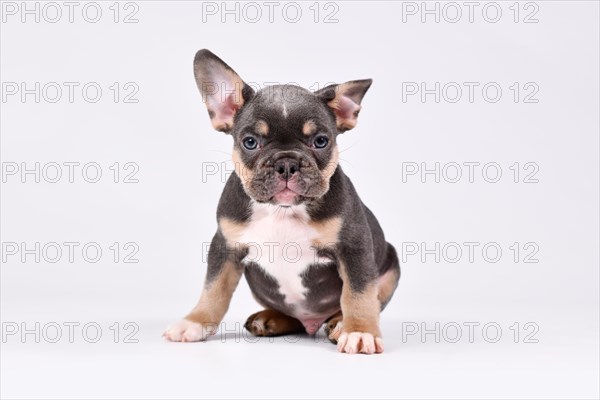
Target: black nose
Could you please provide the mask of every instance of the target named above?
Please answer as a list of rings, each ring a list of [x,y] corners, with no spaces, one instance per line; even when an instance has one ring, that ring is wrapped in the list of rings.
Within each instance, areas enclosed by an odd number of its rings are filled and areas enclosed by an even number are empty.
[[[291,179],[294,174],[298,172],[299,168],[299,164],[297,160],[293,158],[289,157],[284,157],[277,160],[274,165],[275,172],[282,178],[286,180]]]

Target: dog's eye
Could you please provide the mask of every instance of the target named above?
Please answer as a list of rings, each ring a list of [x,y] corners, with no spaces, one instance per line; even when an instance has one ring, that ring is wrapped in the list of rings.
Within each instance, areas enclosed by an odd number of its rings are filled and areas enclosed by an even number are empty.
[[[249,150],[253,150],[257,148],[258,144],[258,142],[255,138],[251,137],[247,137],[243,139],[242,143],[245,148]]]
[[[327,136],[321,135],[322,136],[317,136],[314,140],[314,147],[320,149],[325,148],[329,142],[329,140]]]

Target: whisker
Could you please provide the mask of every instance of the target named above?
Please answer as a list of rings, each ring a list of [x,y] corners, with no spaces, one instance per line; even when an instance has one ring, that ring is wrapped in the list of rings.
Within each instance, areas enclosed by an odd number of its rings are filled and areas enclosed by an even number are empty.
[[[211,152],[215,152],[225,154],[229,156],[230,157],[232,157],[232,153],[230,153],[220,150],[214,149],[210,149],[207,151]]]
[[[339,152],[340,153],[344,152],[355,146],[355,145],[359,143],[357,142],[354,143],[347,147],[343,149],[340,149]]]
[[[345,159],[341,158],[338,159],[341,161],[342,161],[347,164],[353,167],[355,166],[349,161]]]

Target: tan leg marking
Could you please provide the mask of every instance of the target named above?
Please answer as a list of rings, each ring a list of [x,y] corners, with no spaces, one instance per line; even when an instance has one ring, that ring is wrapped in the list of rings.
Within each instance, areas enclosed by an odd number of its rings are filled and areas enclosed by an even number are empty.
[[[344,263],[340,263],[340,273],[343,283],[341,299],[341,304],[343,316],[343,324],[341,333],[338,339],[338,350],[342,352],[351,353],[362,353],[371,354],[376,352],[379,353],[383,351],[383,343],[379,327],[380,303],[378,299],[378,286],[374,283],[370,284],[361,292],[355,292],[351,289]]]
[[[273,309],[267,309],[251,315],[247,320],[244,327],[255,336],[277,336],[295,333],[300,333],[305,331],[304,327],[300,321],[294,318]]]
[[[230,301],[234,291],[237,286],[243,271],[240,267],[230,261],[226,261],[223,265],[220,274],[205,286],[200,298],[198,305],[185,318],[195,322],[211,324],[219,324],[224,316],[229,306]]]
[[[166,338],[171,341],[196,341],[205,340],[208,335],[215,334],[229,306],[234,291],[239,281],[242,274],[242,269],[230,261],[226,261],[223,265],[220,274],[210,282],[205,285],[198,303],[190,313],[181,321],[170,326],[163,335]]]

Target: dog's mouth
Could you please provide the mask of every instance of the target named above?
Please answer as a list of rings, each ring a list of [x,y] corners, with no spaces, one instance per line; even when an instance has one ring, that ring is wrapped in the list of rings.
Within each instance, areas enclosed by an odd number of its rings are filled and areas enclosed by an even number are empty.
[[[275,194],[272,199],[275,203],[280,205],[289,206],[296,204],[301,197],[301,195],[297,193],[288,187],[287,187]]]
[[[300,189],[296,188],[293,182],[281,182],[283,187],[278,189],[275,193],[270,200],[275,204],[285,206],[289,206],[297,204],[301,201],[303,196],[299,193]]]

